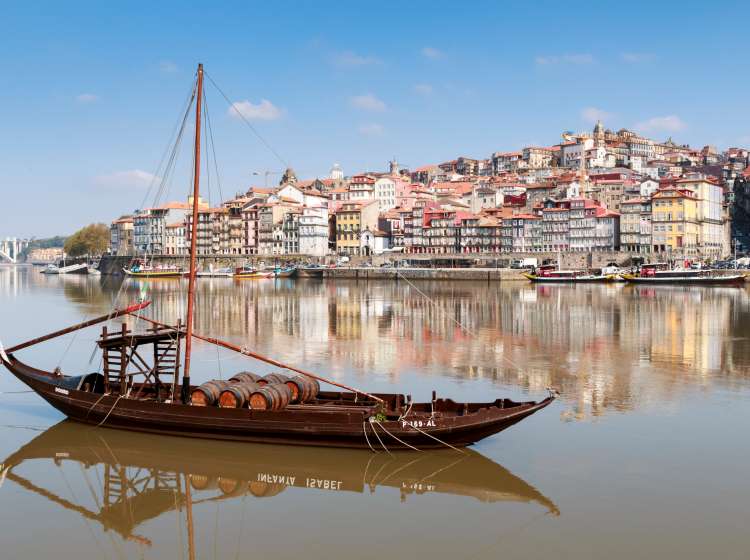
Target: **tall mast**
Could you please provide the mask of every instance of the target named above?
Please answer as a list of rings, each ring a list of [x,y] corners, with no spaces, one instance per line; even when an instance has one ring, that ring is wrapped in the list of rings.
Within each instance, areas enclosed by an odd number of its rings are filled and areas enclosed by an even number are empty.
[[[186,329],[185,355],[182,390],[182,402],[188,404],[190,397],[189,393],[192,338],[194,317],[194,306],[197,259],[198,209],[200,174],[200,154],[201,120],[203,77],[203,65],[199,63],[197,73],[197,85],[195,119],[194,172],[192,216],[192,226],[190,248],[189,278]]]

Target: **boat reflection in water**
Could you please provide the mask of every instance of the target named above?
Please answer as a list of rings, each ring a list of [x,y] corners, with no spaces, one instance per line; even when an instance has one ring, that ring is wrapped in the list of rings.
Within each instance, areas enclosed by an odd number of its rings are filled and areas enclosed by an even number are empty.
[[[85,518],[121,535],[124,539],[147,545],[152,544],[150,537],[136,534],[138,526],[171,511],[190,508],[201,503],[231,500],[240,497],[272,498],[291,488],[323,491],[371,494],[379,487],[398,488],[402,502],[412,495],[437,493],[478,500],[485,503],[512,502],[536,504],[552,515],[560,515],[556,505],[536,489],[491,460],[474,451],[429,451],[417,454],[412,453],[374,454],[357,450],[306,448],[185,439],[143,434],[135,435],[123,431],[89,427],[67,420],[49,428],[3,461],[0,479],[17,485]],[[95,497],[96,508],[76,503],[36,484],[28,472],[40,472],[40,460],[44,471],[54,465],[62,470],[66,463],[76,463]],[[309,497],[319,497],[320,493],[310,492]]]

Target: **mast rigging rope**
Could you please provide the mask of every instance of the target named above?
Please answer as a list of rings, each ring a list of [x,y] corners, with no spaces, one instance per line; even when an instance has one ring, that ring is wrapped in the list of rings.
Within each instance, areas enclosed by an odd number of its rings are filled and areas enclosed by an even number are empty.
[[[203,73],[226,101],[229,105],[231,110],[238,115],[241,119],[264,145],[285,167],[289,167],[288,162],[270,145],[250,122],[241,111],[237,109],[235,105],[213,79],[211,75],[206,72]]]

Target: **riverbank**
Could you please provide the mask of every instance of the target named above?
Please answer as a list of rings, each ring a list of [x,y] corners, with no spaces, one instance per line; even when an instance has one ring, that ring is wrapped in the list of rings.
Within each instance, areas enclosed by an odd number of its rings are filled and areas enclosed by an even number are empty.
[[[520,270],[505,268],[399,268],[385,267],[379,268],[357,267],[338,267],[324,270],[324,277],[333,279],[380,280],[425,280],[480,281],[529,282],[522,274]]]
[[[343,266],[334,268],[326,268],[322,270],[322,277],[331,279],[380,280],[429,280],[527,282],[518,269],[485,267],[481,268],[415,267],[408,266],[388,267]],[[216,267],[230,267],[241,266],[249,261],[256,266],[261,261],[268,265],[274,263],[274,259],[268,257],[251,259],[246,256],[238,257],[199,257],[198,269],[206,269],[210,266]],[[122,275],[122,269],[130,264],[132,258],[123,256],[104,256],[101,260],[99,268],[103,275]],[[185,267],[184,258],[167,258],[159,257],[155,262]]]

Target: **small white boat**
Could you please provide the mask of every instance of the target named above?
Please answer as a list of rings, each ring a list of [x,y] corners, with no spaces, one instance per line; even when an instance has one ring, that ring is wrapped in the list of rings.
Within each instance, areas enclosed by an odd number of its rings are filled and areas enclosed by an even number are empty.
[[[60,267],[53,265],[48,265],[42,272],[46,274],[55,274],[59,275],[68,274],[83,274],[87,273],[89,268],[87,264],[83,263],[84,264],[76,264]]]

